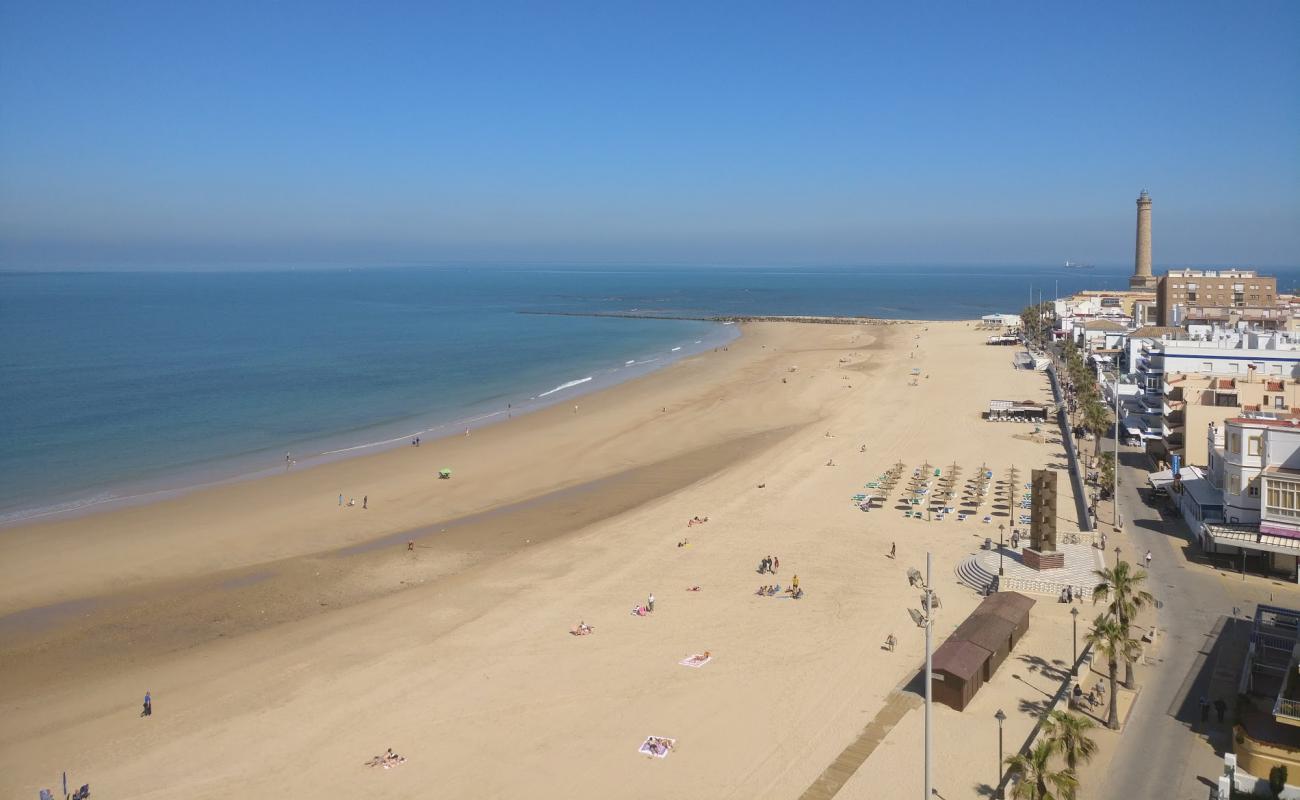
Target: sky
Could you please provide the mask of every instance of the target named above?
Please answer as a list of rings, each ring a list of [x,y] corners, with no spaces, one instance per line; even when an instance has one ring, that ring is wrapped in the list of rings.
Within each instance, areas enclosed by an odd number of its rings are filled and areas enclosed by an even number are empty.
[[[1136,195],[1152,192],[1154,262],[1158,266],[1300,266],[1300,2],[1052,2],[533,2],[529,3],[121,2],[0,0],[0,269],[237,267],[243,265],[508,263],[761,265],[1132,263]]]

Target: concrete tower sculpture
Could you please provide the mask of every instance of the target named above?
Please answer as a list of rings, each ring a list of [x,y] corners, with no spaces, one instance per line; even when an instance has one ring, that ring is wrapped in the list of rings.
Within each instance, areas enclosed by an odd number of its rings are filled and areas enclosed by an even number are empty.
[[[1157,280],[1152,273],[1151,244],[1151,210],[1152,202],[1148,192],[1144,189],[1137,200],[1137,224],[1134,273],[1130,280],[1130,290],[1154,290],[1157,285]]]

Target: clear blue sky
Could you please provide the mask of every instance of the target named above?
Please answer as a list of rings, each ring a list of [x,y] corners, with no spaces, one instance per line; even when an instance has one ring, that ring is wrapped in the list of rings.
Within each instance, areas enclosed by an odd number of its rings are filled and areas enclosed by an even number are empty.
[[[555,2],[439,4],[279,2],[0,2],[0,267],[172,266],[262,263],[394,263],[495,262],[810,264],[1132,262],[1134,198],[1146,186],[1153,196],[1156,264],[1300,265],[1300,2],[876,3]]]

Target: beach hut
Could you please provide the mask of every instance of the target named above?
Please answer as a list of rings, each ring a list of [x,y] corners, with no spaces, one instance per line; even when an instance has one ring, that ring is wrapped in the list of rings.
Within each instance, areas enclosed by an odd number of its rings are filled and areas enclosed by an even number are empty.
[[[1035,600],[1014,592],[999,592],[987,597],[935,652],[932,661],[932,669],[936,673],[933,688],[934,699],[959,711],[964,709],[982,685],[988,681],[1028,629],[1030,609]]]
[[[438,475],[439,479],[450,479],[452,475],[452,470],[449,468],[443,468],[439,470]]]

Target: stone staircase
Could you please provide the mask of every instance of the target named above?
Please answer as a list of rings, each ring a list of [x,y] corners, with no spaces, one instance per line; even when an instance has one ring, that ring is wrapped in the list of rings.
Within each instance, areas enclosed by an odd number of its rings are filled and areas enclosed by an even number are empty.
[[[959,581],[982,595],[986,594],[990,585],[996,580],[996,574],[988,570],[981,562],[979,554],[974,554],[956,564],[955,572]]]

